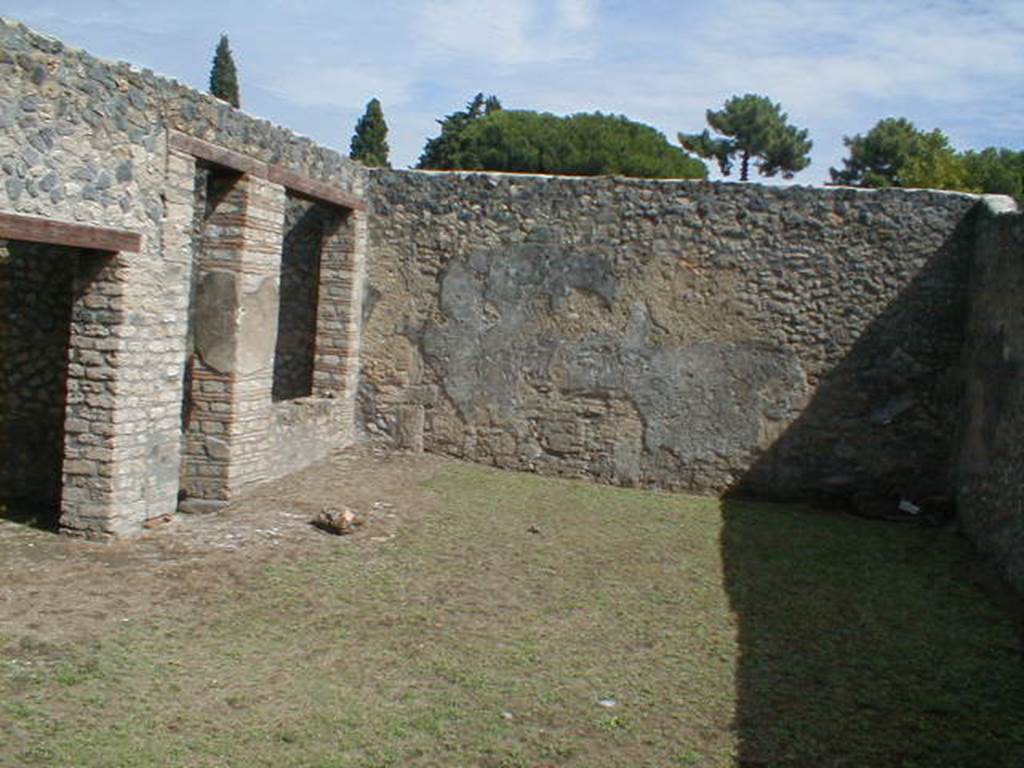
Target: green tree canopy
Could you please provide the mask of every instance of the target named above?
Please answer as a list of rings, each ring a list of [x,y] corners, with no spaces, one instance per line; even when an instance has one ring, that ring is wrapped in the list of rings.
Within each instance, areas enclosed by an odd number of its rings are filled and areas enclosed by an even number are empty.
[[[447,168],[577,175],[615,174],[628,176],[658,178],[703,178],[707,175],[704,164],[671,144],[655,129],[620,116],[597,113],[563,117],[534,111],[500,110],[474,120],[462,130],[458,143],[447,158]]]
[[[371,167],[390,167],[387,137],[388,128],[384,118],[380,102],[376,97],[369,101],[364,113],[357,122],[350,146],[350,158],[358,160]]]
[[[210,76],[210,93],[215,96],[231,104],[236,108],[240,106],[239,88],[236,68],[229,45],[228,37],[222,34],[218,43],[213,60]]]
[[[787,115],[782,112],[780,104],[771,102],[767,97],[754,94],[731,97],[719,111],[707,110],[706,119],[711,128],[723,137],[713,137],[707,129],[698,134],[679,134],[678,138],[682,146],[702,157],[716,160],[723,175],[730,175],[735,158],[740,160],[740,180],[748,181],[750,162],[754,162],[760,175],[769,177],[780,173],[787,179],[810,164],[809,153],[814,143],[807,138],[807,131],[789,124]]]
[[[920,130],[907,118],[884,118],[865,134],[844,138],[844,144],[849,150],[849,156],[843,160],[843,169],[830,169],[831,183],[865,187],[917,187],[1012,195],[1019,197],[1024,193],[1024,152],[992,147],[977,151],[957,152],[943,132],[937,129],[930,131]]]
[[[918,130],[912,122],[904,118],[887,118],[879,121],[867,134],[844,138],[844,144],[849,150],[849,157],[843,160],[843,169],[830,168],[831,183],[865,187],[926,187],[956,189],[964,188],[966,183],[965,168],[945,135],[937,129],[930,132]]]
[[[483,93],[478,93],[468,102],[465,110],[455,112],[437,121],[441,127],[440,135],[428,140],[416,166],[422,169],[454,169],[460,167],[457,160],[463,153],[463,133],[474,122],[489,115],[502,110],[501,101],[494,95],[485,97]]]
[[[1024,197],[1024,150],[1016,151],[1004,148],[989,147],[980,151],[969,150],[961,155],[966,175],[968,187],[986,193],[1013,195],[1018,198]]]

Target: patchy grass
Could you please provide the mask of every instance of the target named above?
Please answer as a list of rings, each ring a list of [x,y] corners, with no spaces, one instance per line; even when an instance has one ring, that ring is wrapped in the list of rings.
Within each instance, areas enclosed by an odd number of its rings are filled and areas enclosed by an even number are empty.
[[[451,464],[428,483],[441,500],[437,511],[401,526],[392,540],[373,548],[342,538],[328,554],[254,569],[247,578],[217,585],[199,606],[126,621],[99,640],[32,641],[19,627],[5,627],[0,643],[0,766],[93,766],[524,766],[1018,766],[1024,763],[1024,675],[1009,622],[962,575],[971,552],[950,532],[904,528],[797,509],[645,493]]]

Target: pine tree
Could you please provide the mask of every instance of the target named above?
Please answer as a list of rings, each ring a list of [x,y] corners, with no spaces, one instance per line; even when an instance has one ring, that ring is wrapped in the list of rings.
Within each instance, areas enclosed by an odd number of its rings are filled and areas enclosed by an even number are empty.
[[[494,94],[487,97],[481,92],[468,102],[465,110],[452,113],[437,121],[441,127],[441,134],[428,140],[419,159],[417,168],[446,170],[466,167],[468,160],[464,155],[464,143],[461,135],[471,124],[487,116],[502,111],[501,101]]]
[[[233,60],[229,45],[228,37],[222,33],[216,49],[210,75],[210,93],[236,107],[240,106],[239,90],[236,66]]]
[[[706,178],[706,169],[703,162],[687,154],[682,148],[669,144],[666,138],[653,127],[630,120],[623,116],[583,113],[564,117],[532,111],[492,109],[490,113],[471,119],[459,129],[457,145],[449,142],[450,153],[444,158],[450,169],[581,175],[611,174],[647,178]],[[472,115],[475,111],[471,102],[467,114]]]
[[[386,139],[388,130],[383,114],[380,102],[376,97],[369,101],[364,113],[357,122],[351,142],[350,158],[361,162],[365,165],[371,167],[383,167],[390,168],[389,156],[389,147]]]
[[[907,118],[887,118],[879,121],[867,134],[844,138],[844,143],[849,149],[849,157],[843,160],[843,169],[830,168],[831,183],[867,187],[914,187],[948,189],[964,189],[967,182],[967,169],[944,133],[937,129],[930,132],[920,130]]]
[[[772,176],[780,172],[787,179],[810,164],[809,153],[813,143],[807,137],[807,131],[789,124],[780,104],[771,102],[767,97],[751,94],[729,98],[721,111],[707,110],[706,119],[711,127],[726,138],[713,138],[706,128],[701,134],[679,134],[679,140],[684,148],[708,159],[716,160],[723,175],[730,175],[734,157],[739,157],[742,182],[748,180],[750,162],[754,161],[761,176]]]

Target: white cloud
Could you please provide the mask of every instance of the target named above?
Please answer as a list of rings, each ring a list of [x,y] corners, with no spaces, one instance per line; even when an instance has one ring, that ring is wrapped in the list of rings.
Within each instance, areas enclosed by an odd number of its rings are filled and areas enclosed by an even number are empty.
[[[616,28],[616,39],[603,45],[617,52],[617,60],[596,60],[593,67],[560,69],[558,77],[507,79],[508,87],[524,105],[562,112],[596,109],[619,112],[657,126],[672,140],[677,132],[703,129],[705,109],[718,107],[731,95],[755,91],[780,101],[794,123],[808,128],[815,143],[813,168],[803,175],[810,181],[823,179],[844,153],[841,136],[865,131],[884,116],[903,114],[927,129],[938,127],[977,146],[987,143],[1021,144],[1012,129],[1024,121],[1024,53],[1021,4],[995,3],[974,7],[963,2],[897,3],[869,0],[856,4],[825,3],[820,0],[722,0],[700,13],[669,12],[657,22],[636,14]]]
[[[505,0],[493,3],[483,3],[476,0],[431,0],[423,5],[415,29],[427,59],[443,57],[474,60],[479,67],[491,64],[512,66],[535,63],[551,63],[568,59],[590,57],[593,48],[578,33],[588,28],[592,18],[589,0],[562,0],[554,14],[548,4],[533,0]]]
[[[591,27],[595,20],[596,8],[593,0],[557,0],[558,12],[561,22],[567,29],[578,31]]]
[[[532,14],[531,3],[516,1],[503,2],[496,7],[489,7],[474,0],[433,0],[423,6],[421,27],[424,41],[432,44],[446,54],[479,58],[494,58],[502,62],[515,63],[528,59],[530,55],[530,45],[527,37],[528,27]]]

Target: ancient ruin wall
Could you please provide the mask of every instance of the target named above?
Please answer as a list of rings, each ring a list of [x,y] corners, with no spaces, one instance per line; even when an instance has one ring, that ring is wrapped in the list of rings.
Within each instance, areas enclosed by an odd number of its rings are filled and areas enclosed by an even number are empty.
[[[774,496],[869,493],[921,497],[948,491],[961,359],[967,372],[957,468],[959,498],[967,528],[1020,579],[1019,334],[1012,285],[1019,285],[1020,217],[983,217],[975,232],[974,197],[931,192],[782,189],[704,183],[378,172],[365,185],[375,216],[333,208],[312,233],[292,230],[311,208],[287,189],[302,177],[356,200],[364,191],[364,170],[331,151],[145,70],[101,61],[11,22],[0,23],[0,211],[141,233],[141,252],[78,253],[15,242],[4,249],[1,317],[10,353],[23,358],[43,324],[13,310],[45,280],[51,288],[43,303],[68,318],[65,413],[61,425],[53,392],[37,399],[52,434],[63,430],[62,523],[67,529],[127,533],[173,509],[180,487],[222,498],[243,485],[290,471],[350,440],[359,348],[365,346],[361,415],[368,433],[501,466],[668,488],[751,491]],[[230,180],[233,204],[211,219],[201,181],[212,170]],[[186,362],[200,364],[203,415],[188,426]],[[321,245],[314,347],[302,346],[313,319],[308,311],[314,239]],[[22,369],[6,365],[0,398],[25,403]],[[971,254],[978,258],[971,321],[962,358]],[[360,284],[368,237],[372,248],[370,283]],[[51,349],[59,357],[65,341],[55,325]],[[195,326],[204,306],[214,326]],[[279,303],[283,253],[287,296]]]
[[[814,492],[898,494],[919,497],[947,491],[971,231],[972,196],[919,191],[782,188],[714,183],[399,172],[381,171],[370,176],[371,254],[364,311],[362,405],[366,431],[390,435],[404,446],[420,447],[504,467],[596,478],[608,482],[705,491],[744,490],[772,496],[806,496]]]
[[[189,313],[197,253],[193,196],[198,163],[193,153],[172,146],[174,134],[201,139],[217,150],[231,150],[234,164],[243,164],[245,207],[228,225],[227,239],[237,254],[231,291],[237,293],[234,340],[236,352],[246,358],[246,372],[227,371],[228,379],[249,376],[231,396],[239,400],[228,413],[230,452],[211,439],[200,445],[208,483],[228,483],[232,489],[306,463],[351,438],[351,405],[340,393],[350,374],[343,365],[330,362],[352,325],[328,318],[339,330],[328,334],[332,353],[317,354],[320,388],[330,402],[313,397],[272,405],[269,387],[276,329],[279,259],[284,226],[283,211],[262,201],[283,199],[292,173],[355,197],[361,194],[364,171],[360,166],[287,130],[253,118],[216,99],[127,64],[105,62],[17,24],[0,20],[0,212],[140,232],[142,252],[110,254],[84,281],[72,307],[69,348],[84,361],[69,368],[62,525],[68,529],[122,533],[139,530],[143,520],[174,511],[181,481],[183,376],[190,351]],[[352,247],[366,223],[353,214],[336,260],[334,280],[352,284]],[[286,436],[308,423],[321,440],[290,451],[286,462],[277,462],[275,436]],[[260,308],[271,318],[256,334],[238,326]],[[240,443],[251,431],[259,444],[254,448]],[[277,173],[273,178],[255,178],[269,167]],[[261,338],[270,335],[269,353]],[[268,221],[266,211],[282,215]]]
[[[979,218],[971,282],[971,304],[964,361],[964,390],[957,470],[957,497],[962,525],[983,550],[1002,566],[1014,586],[1024,594],[1024,215],[1012,211],[987,208]]]

